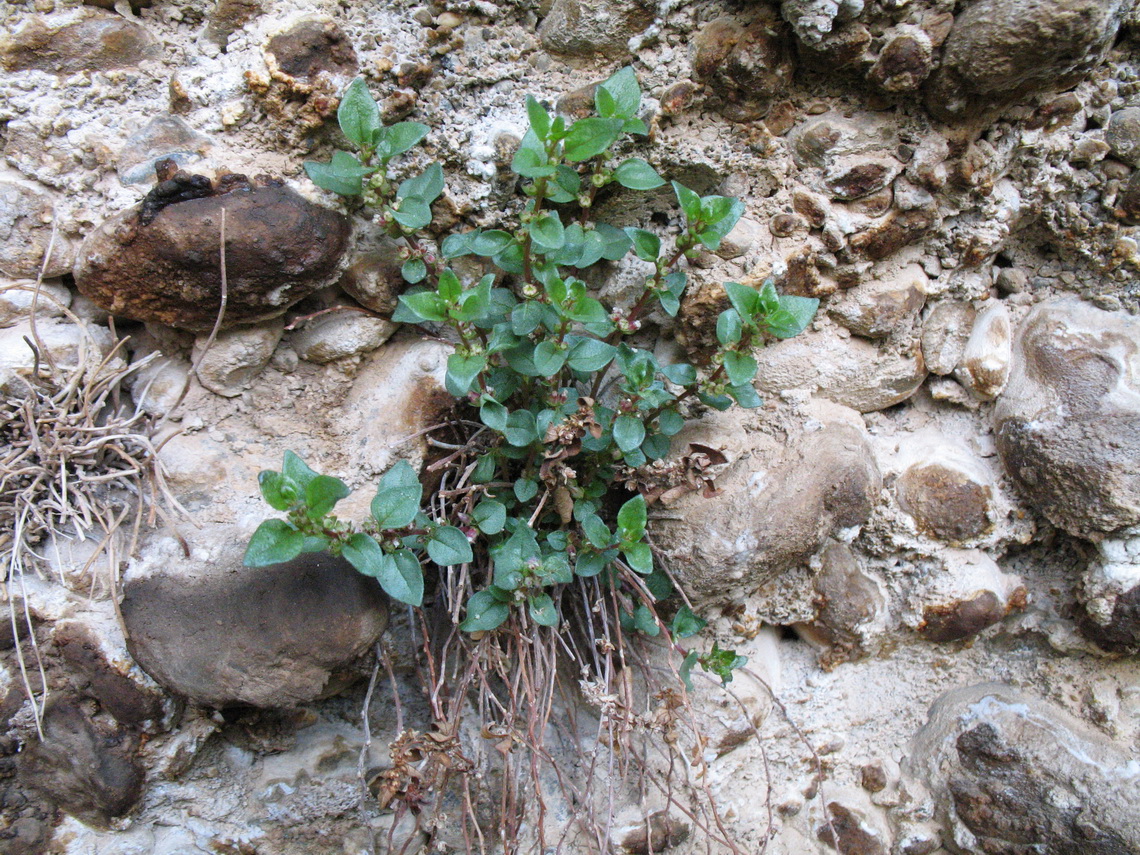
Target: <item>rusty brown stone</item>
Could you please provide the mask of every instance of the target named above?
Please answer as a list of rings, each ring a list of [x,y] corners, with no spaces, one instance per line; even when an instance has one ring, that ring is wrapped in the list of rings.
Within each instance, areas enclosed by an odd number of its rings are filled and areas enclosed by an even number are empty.
[[[782,95],[791,79],[793,68],[791,56],[782,23],[775,19],[759,18],[744,23],[732,16],[722,16],[708,23],[698,34],[695,41],[694,77],[709,86],[720,101],[720,110],[726,117],[740,121],[760,118],[767,114],[773,98]]]
[[[849,243],[851,248],[872,260],[882,260],[894,254],[903,248],[918,241],[932,229],[935,223],[935,212],[920,209],[915,211],[898,212],[889,217],[886,221],[851,237]]]
[[[145,60],[161,56],[160,46],[144,27],[120,15],[85,7],[73,14],[44,18],[30,17],[22,27],[0,42],[0,66],[9,71],[35,69],[63,75],[84,71],[102,71],[134,66]]]
[[[951,542],[959,542],[982,536],[993,527],[987,514],[993,494],[991,488],[974,480],[959,470],[933,463],[910,467],[899,479],[895,487],[901,508],[914,518],[920,529],[940,539]]]
[[[356,52],[344,32],[334,22],[318,19],[304,19],[285,31],[270,38],[265,49],[273,58],[278,71],[299,81],[312,82],[320,73],[348,77],[356,74],[358,67]]]
[[[904,92],[916,90],[929,74],[932,67],[932,53],[929,41],[924,34],[901,33],[897,35],[886,44],[868,74],[868,78],[888,92]]]
[[[279,316],[301,298],[337,280],[351,238],[351,226],[343,215],[309,202],[285,186],[270,184],[263,186],[240,186],[225,192],[180,198],[156,210],[153,200],[107,220],[85,239],[73,270],[78,290],[106,311],[129,318],[195,331],[207,331],[214,325],[221,303],[220,232],[223,209],[226,219],[227,300],[223,328]]]

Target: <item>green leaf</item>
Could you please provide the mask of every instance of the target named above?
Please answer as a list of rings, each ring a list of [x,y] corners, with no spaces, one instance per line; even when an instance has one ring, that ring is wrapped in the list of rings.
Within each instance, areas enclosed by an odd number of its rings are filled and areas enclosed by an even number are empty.
[[[420,175],[401,182],[397,191],[397,197],[401,199],[410,198],[416,198],[428,205],[440,196],[444,188],[444,178],[441,165],[437,162],[429,165]]]
[[[492,400],[488,400],[483,403],[480,408],[480,418],[482,422],[493,430],[501,433],[506,426],[509,414],[507,408],[497,402]]]
[[[628,415],[620,415],[614,420],[613,433],[615,442],[623,452],[630,452],[638,448],[645,437],[645,426],[638,418]]]
[[[496,599],[490,591],[478,591],[468,600],[465,618],[460,625],[460,629],[466,632],[487,631],[493,630],[500,626],[508,617],[510,613],[510,607]]]
[[[784,339],[793,337],[803,331],[811,322],[815,316],[819,303],[818,298],[812,298],[784,295],[779,298],[779,310],[767,316],[766,321],[768,330],[778,338]]]
[[[532,96],[528,95],[526,99],[526,107],[531,129],[540,140],[547,140],[549,136],[551,127],[551,117],[546,108]]]
[[[511,168],[515,173],[528,178],[538,178],[555,174],[555,165],[551,163],[542,142],[532,128],[525,134],[512,160]]]
[[[440,275],[438,285],[437,292],[442,300],[446,303],[453,305],[457,303],[463,291],[462,284],[454,272],[449,268],[445,268]]]
[[[337,478],[324,475],[319,475],[310,481],[305,490],[306,513],[310,519],[317,520],[326,515],[335,505],[338,501],[348,496],[351,492],[345,483]]]
[[[371,95],[363,78],[357,77],[349,85],[341,98],[337,113],[339,126],[346,138],[358,147],[371,146],[376,132],[381,128],[379,109]]]
[[[758,367],[755,359],[747,354],[731,351],[723,353],[724,365],[729,383],[734,386],[750,383],[754,378]]]
[[[440,253],[444,258],[451,259],[468,255],[474,252],[471,238],[479,233],[475,232],[454,233],[447,236],[440,245]]]
[[[621,259],[628,251],[632,244],[632,240],[623,230],[604,223],[596,223],[593,232],[601,241],[601,257],[613,261]]]
[[[544,557],[540,573],[546,582],[553,584],[566,584],[573,581],[573,572],[570,568],[567,556],[564,551],[549,554]]]
[[[665,437],[672,437],[682,430],[684,426],[684,419],[676,410],[665,409],[658,415],[657,422],[657,428]]]
[[[595,102],[600,116],[607,117],[617,117],[623,119],[631,119],[635,117],[641,105],[641,90],[635,73],[631,67],[626,66],[616,72],[599,86],[595,96]],[[607,109],[603,110],[602,103],[598,98],[597,92],[603,92],[609,96],[609,101],[605,103]]]
[[[430,132],[428,126],[415,122],[400,122],[382,129],[376,135],[376,147],[378,156],[385,161],[390,159],[409,150],[421,141]]]
[[[542,592],[530,595],[528,602],[528,611],[532,619],[539,625],[550,627],[556,627],[559,622],[559,614],[550,596]]]
[[[593,513],[588,513],[581,516],[580,523],[583,531],[591,545],[600,550],[608,548],[613,542],[613,536],[609,529],[599,516]]]
[[[625,230],[632,241],[634,252],[641,260],[653,262],[657,259],[660,253],[661,243],[660,238],[653,233],[643,229],[630,227]]]
[[[760,295],[755,289],[733,282],[725,282],[723,286],[733,307],[737,310],[743,320],[749,321],[756,317],[761,310]]]
[[[634,612],[633,619],[633,624],[635,629],[650,637],[656,637],[660,632],[660,627],[652,611],[645,604],[639,604]]]
[[[445,381],[445,386],[449,394],[460,399],[467,395],[478,376],[485,368],[487,363],[486,356],[482,354],[463,355],[459,353],[453,353],[448,357]]]
[[[679,299],[667,292],[658,293],[658,299],[664,311],[671,317],[676,317],[679,311],[680,305]]]
[[[639,118],[634,118],[625,120],[622,130],[625,134],[634,134],[644,136],[648,136],[648,129],[644,121]]]
[[[727,395],[713,395],[702,392],[698,392],[698,397],[701,402],[719,411],[724,411],[730,408],[734,400]]]
[[[615,179],[624,187],[636,190],[650,190],[664,185],[665,181],[645,160],[631,157],[618,166],[615,172]]]
[[[727,197],[714,196],[704,198],[702,208],[705,213],[702,218],[708,226],[702,231],[701,240],[710,250],[716,250],[721,242],[738,222],[745,210],[745,206],[740,200]]]
[[[391,554],[392,565],[383,576],[378,577],[382,587],[392,598],[418,608],[422,604],[424,585],[423,571],[418,559],[409,549],[400,549]]]
[[[529,410],[517,410],[508,417],[507,423],[502,432],[508,443],[517,447],[526,447],[538,439],[534,416]]]
[[[730,308],[723,311],[718,317],[716,328],[717,341],[723,346],[727,347],[739,342],[742,336],[743,328],[740,314],[735,308]]]
[[[630,567],[636,572],[643,575],[647,575],[653,571],[653,559],[650,545],[644,542],[637,542],[621,546],[621,551]]]
[[[305,536],[284,520],[273,519],[262,522],[251,537],[243,561],[247,567],[260,567],[276,564],[291,560],[301,553],[305,540]]]
[[[392,217],[402,226],[410,230],[423,229],[432,222],[432,214],[428,202],[418,197],[408,196],[401,199],[397,207],[392,210]]]
[[[371,504],[372,515],[381,530],[402,528],[411,524],[417,515],[422,495],[422,486],[414,469],[406,460],[400,460],[381,477],[376,495]]]
[[[617,350],[616,346],[597,339],[587,338],[582,338],[571,348],[567,363],[572,370],[592,373],[602,370],[612,361]]]
[[[750,381],[741,385],[730,386],[728,390],[731,395],[737,402],[741,406],[745,408],[756,408],[762,406],[763,401]]]
[[[647,507],[645,497],[639,494],[623,504],[618,513],[617,520],[621,539],[625,542],[631,542],[640,541],[645,532],[647,521]]]
[[[671,626],[671,633],[674,639],[686,638],[697,634],[707,626],[708,622],[694,614],[687,605],[682,605],[674,617]]]
[[[536,329],[541,324],[546,313],[546,308],[540,303],[536,301],[524,301],[516,306],[511,313],[511,331],[518,336],[527,335]]]
[[[688,386],[694,384],[697,378],[696,368],[688,363],[681,362],[667,364],[660,367],[661,373],[671,382],[680,386]]]
[[[446,305],[437,293],[430,291],[417,292],[404,294],[399,297],[399,303],[407,309],[416,320],[423,321],[443,322],[447,317]]]
[[[432,561],[441,566],[448,566],[466,563],[474,560],[471,545],[463,531],[453,526],[440,526],[427,541],[427,552]]]
[[[362,179],[371,172],[365,168],[355,156],[347,152],[335,151],[329,164],[312,161],[303,162],[305,171],[314,184],[322,189],[346,196],[362,194],[363,188]]]
[[[673,181],[672,185],[682,210],[690,224],[698,220],[701,213],[701,201],[699,195],[678,182]]]
[[[318,473],[313,470],[297,455],[291,451],[286,451],[284,455],[282,473],[286,478],[290,479],[299,487],[304,490],[313,479],[318,477]]]
[[[679,667],[679,675],[686,689],[691,692],[694,688],[690,676],[692,667],[698,663],[699,655],[695,649],[687,653],[682,663]]]
[[[556,211],[546,211],[530,223],[530,232],[532,240],[539,249],[544,252],[557,250],[563,246],[565,241],[565,234],[563,225]]]
[[[485,257],[492,257],[498,255],[514,243],[514,236],[504,230],[488,230],[472,233],[470,245],[474,254]]]
[[[258,480],[261,493],[268,504],[276,510],[287,511],[297,502],[300,495],[300,490],[296,482],[280,473],[272,470],[262,470],[258,476]]]
[[[577,576],[584,578],[590,578],[599,575],[605,568],[608,562],[602,554],[580,550],[577,556],[574,571]]]
[[[660,570],[656,570],[652,573],[645,577],[644,582],[646,587],[657,602],[670,598],[674,592],[673,585],[668,575]]]
[[[420,258],[410,258],[401,266],[401,274],[404,280],[410,284],[416,284],[423,280],[427,273],[427,268],[425,262]]]
[[[732,671],[745,665],[748,661],[746,657],[736,655],[735,651],[719,649],[718,643],[714,642],[713,648],[709,653],[698,658],[704,670],[714,674],[720,678],[723,685],[732,681],[733,677]]]
[[[379,579],[387,572],[394,570],[394,562],[392,558],[384,553],[375,539],[364,533],[356,533],[350,537],[342,547],[342,555],[347,560],[363,575]]]
[[[477,504],[473,510],[472,517],[478,527],[484,534],[491,535],[498,534],[503,530],[506,520],[506,508],[504,504],[492,499],[484,499]]]
[[[623,120],[616,118],[588,118],[573,122],[564,141],[564,156],[567,161],[578,162],[588,160],[606,151],[618,138],[622,131]]]
[[[570,166],[562,164],[557,167],[554,182],[547,187],[553,190],[549,196],[550,200],[558,204],[574,201],[581,188],[581,176]]]
[[[562,367],[566,363],[567,352],[559,348],[554,342],[548,340],[540,342],[535,348],[533,358],[535,368],[539,377],[553,377]]]

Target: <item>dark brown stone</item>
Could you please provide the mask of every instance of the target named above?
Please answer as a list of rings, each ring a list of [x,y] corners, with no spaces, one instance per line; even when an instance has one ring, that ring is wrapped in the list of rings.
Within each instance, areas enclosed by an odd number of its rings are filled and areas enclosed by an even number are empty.
[[[851,165],[830,176],[826,180],[828,188],[836,198],[847,201],[861,198],[882,189],[887,186],[897,173],[897,169],[883,162],[866,160]]]
[[[960,470],[935,463],[929,463],[908,468],[896,483],[895,491],[902,509],[913,517],[921,530],[943,540],[954,543],[980,537],[993,528],[988,513],[993,491],[989,486],[979,483]]]
[[[1116,215],[1128,224],[1140,224],[1140,170],[1133,172],[1129,180],[1117,197],[1116,206]]]
[[[849,246],[867,258],[876,261],[890,257],[906,246],[916,243],[934,227],[936,216],[933,211],[920,210],[893,213],[885,222],[852,236],[849,241]]]
[[[27,786],[43,794],[67,813],[92,826],[106,828],[113,819],[127,814],[141,798],[144,779],[143,772],[135,757],[136,741],[128,731],[97,728],[74,700],[65,698],[50,705],[44,716],[44,741],[34,743],[21,753],[19,767],[21,781]]]
[[[559,97],[556,105],[557,111],[575,119],[585,118],[594,115],[595,101],[595,94],[599,84],[595,82],[578,88]]]
[[[262,0],[217,0],[209,16],[205,32],[206,37],[215,43],[225,45],[230,35],[262,12]]]
[[[1116,654],[1132,655],[1140,651],[1140,584],[1117,597],[1111,616],[1107,624],[1102,624],[1097,621],[1082,607],[1077,616],[1077,624],[1081,634],[1092,641],[1104,650]]]
[[[904,92],[916,90],[929,74],[932,67],[932,51],[928,40],[917,35],[904,33],[895,36],[885,45],[868,74],[870,80],[890,92]]]
[[[278,71],[300,81],[311,82],[321,73],[350,78],[357,73],[358,62],[355,50],[344,32],[334,22],[317,19],[306,19],[299,22],[286,31],[271,37],[265,50],[274,58]]]
[[[841,804],[833,801],[828,804],[828,810],[830,814],[830,823],[822,825],[816,830],[817,838],[844,855],[886,855],[889,851],[884,840],[868,831],[865,825],[855,813]]]
[[[659,811],[649,815],[647,821],[625,831],[617,842],[618,846],[632,855],[648,855],[675,847],[689,838],[691,829],[688,823],[670,816],[666,811]]]
[[[149,721],[157,721],[162,716],[162,699],[158,693],[147,690],[118,669],[104,657],[98,638],[88,626],[74,619],[57,622],[53,630],[52,637],[57,649],[68,664],[74,681],[79,683],[80,690],[95,698],[106,711],[122,724],[139,725]]]
[[[0,63],[7,72],[34,69],[63,75],[84,71],[103,71],[133,66],[145,60],[158,57],[162,50],[144,27],[119,15],[84,7],[76,13],[46,18],[32,17],[18,30],[0,42]]]
[[[933,642],[944,643],[967,638],[1002,620],[1008,612],[1002,605],[997,595],[991,591],[981,591],[970,598],[952,603],[926,607],[923,612],[923,621],[918,630],[927,639]]]
[[[727,117],[741,121],[759,118],[767,113],[773,99],[781,96],[790,82],[794,70],[784,27],[778,20],[762,18],[743,23],[732,16],[722,16],[705,25],[695,38],[694,77],[710,87],[721,105],[721,110]]]
[[[343,689],[357,659],[368,650],[387,625],[386,598],[376,581],[359,574],[347,561],[326,555],[305,554],[290,562],[253,569],[240,565],[240,554],[233,554],[233,563],[220,563],[196,578],[160,574],[125,580],[122,613],[131,655],[158,683],[197,702],[216,707],[247,705],[270,708],[292,708]]]
[[[886,788],[888,782],[885,768],[881,762],[876,761],[862,766],[860,772],[860,782],[862,787],[869,792],[876,793],[880,792]]]
[[[227,300],[223,328],[281,316],[294,302],[338,279],[341,261],[350,245],[351,228],[345,216],[307,201],[293,191],[276,183],[258,186],[236,184],[229,189],[197,186],[191,177],[160,182],[144,204],[108,220],[89,235],[80,250],[73,273],[80,292],[112,314],[194,331],[207,331],[214,325],[221,301],[220,230],[224,210],[226,227]]]

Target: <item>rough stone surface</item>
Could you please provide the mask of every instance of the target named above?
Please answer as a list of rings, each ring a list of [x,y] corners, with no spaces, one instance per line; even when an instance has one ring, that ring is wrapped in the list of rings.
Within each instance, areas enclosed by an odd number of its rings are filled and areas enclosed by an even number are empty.
[[[820,403],[819,429],[802,434],[784,450],[760,439],[731,450],[733,460],[716,482],[721,494],[711,500],[692,492],[653,514],[653,528],[657,540],[686,589],[702,600],[736,598],[790,567],[806,561],[835,531],[865,523],[876,501],[881,481],[873,458],[852,411]],[[673,447],[683,449],[686,443],[714,443],[723,421],[709,417],[678,435]],[[826,466],[805,466],[807,458],[829,461]]]
[[[981,550],[948,550],[942,554],[943,570],[931,578],[929,588],[922,593],[922,617],[918,629],[921,635],[930,641],[942,643],[968,638],[999,622],[1012,612],[1026,606],[1027,592],[1020,578],[1003,572],[994,560]]]
[[[1038,93],[1065,89],[1076,84],[1103,59],[1131,3],[1124,0],[978,0],[957,16],[942,53],[941,65],[931,78],[926,94],[927,108],[942,121],[977,120],[977,110],[989,114],[1015,101]]]
[[[816,616],[812,622],[797,625],[797,629],[803,637],[823,648],[820,658],[821,665],[828,669],[844,662],[857,660],[871,653],[873,637],[884,631],[888,615],[888,601],[881,583],[861,568],[858,557],[846,543],[834,541],[825,546],[820,555],[820,569],[814,578]]]
[[[73,270],[80,291],[114,314],[195,331],[209,331],[217,318],[221,295],[219,239],[222,209],[226,211],[227,304],[223,324],[225,328],[279,316],[295,301],[339,278],[341,260],[349,245],[350,227],[342,215],[308,202],[290,189],[274,184],[257,187],[243,186],[215,195],[195,184],[199,198],[185,198],[164,206],[147,222],[148,205],[114,216],[86,237]],[[150,196],[165,189],[174,195],[185,191],[162,181]],[[168,181],[185,184],[177,177]]]
[[[128,732],[97,727],[73,699],[63,698],[48,708],[44,718],[44,740],[31,745],[20,757],[20,776],[24,785],[42,793],[64,811],[90,825],[104,827],[130,811],[141,797],[144,780],[143,772],[134,757],[136,741]]]
[[[539,34],[543,48],[552,53],[586,57],[597,54],[627,53],[629,39],[649,26],[655,16],[652,6],[642,0],[555,0],[539,28]]]
[[[67,288],[51,282],[42,282],[38,287],[39,294],[37,299],[37,286],[34,280],[19,280],[8,282],[0,281],[0,327],[8,326],[30,315],[34,306],[37,317],[60,317],[65,315],[65,310],[71,306],[73,298],[71,291]]]
[[[370,352],[381,346],[396,330],[397,325],[386,319],[372,317],[349,311],[343,311],[324,316],[311,322],[290,337],[290,343],[300,357],[308,361],[321,364]]]
[[[940,301],[932,307],[924,320],[921,340],[923,357],[927,368],[934,374],[947,375],[954,371],[960,361],[974,324],[976,312],[969,304],[955,301]]]
[[[304,18],[285,30],[272,36],[266,46],[267,53],[271,55],[273,64],[277,70],[295,80],[312,83],[321,73],[350,80],[357,72],[358,60],[351,42],[340,28],[332,20],[316,18]]]
[[[1108,145],[1114,157],[1134,166],[1140,165],[1140,108],[1134,107],[1129,107],[1113,113],[1106,128],[1105,138],[1104,142]]]
[[[1018,331],[1010,382],[994,410],[997,445],[1004,464],[1023,494],[1054,524],[1074,534],[1087,536],[1140,523],[1140,475],[1134,462],[1140,457],[1140,408],[1136,380],[1140,358],[1140,324],[1128,314],[1105,312],[1075,299],[1065,298],[1042,303],[1025,318]]]
[[[364,248],[359,246],[353,261],[338,284],[350,296],[363,306],[375,312],[389,316],[395,311],[399,295],[408,287],[400,272],[403,263],[398,254],[399,248],[393,240],[383,238]]]
[[[239,704],[263,707],[292,707],[312,701],[340,688],[354,660],[367,651],[387,625],[386,598],[375,581],[359,574],[345,561],[310,553],[286,563],[256,569],[241,566],[241,549],[227,546],[219,558],[198,569],[198,575],[188,579],[178,567],[143,575],[129,575],[124,582],[122,612],[132,656],[158,683],[198,703],[219,708]]]
[[[1096,544],[1098,553],[1083,576],[1080,592],[1082,614],[1078,615],[1078,626],[1082,634],[1108,652],[1119,654],[1133,654],[1140,651],[1140,529],[1134,527],[1102,540]]]
[[[908,757],[911,770],[926,782],[936,796],[938,813],[951,831],[952,851],[1026,853],[1037,851],[1099,855],[1124,855],[1140,851],[1140,826],[1138,806],[1140,767],[1130,752],[1053,705],[1001,684],[986,684],[951,690],[933,704],[927,724],[915,735]]]
[[[978,314],[955,371],[955,376],[974,396],[983,401],[993,400],[1004,389],[1010,374],[1012,339],[1011,319],[1008,310],[1002,302],[996,302],[988,305]]]
[[[843,297],[829,303],[829,311],[836,320],[857,335],[874,339],[888,336],[918,312],[924,304],[928,278],[919,265],[910,265],[897,275],[860,285],[846,292]]]
[[[773,17],[758,16],[754,19],[744,21],[728,16],[717,18],[704,26],[695,38],[693,67],[696,79],[710,87],[718,100],[720,110],[726,115],[737,120],[757,119],[767,114],[772,102],[783,95],[793,72],[793,66],[782,24]]]
[[[137,184],[156,180],[156,164],[163,159],[172,159],[181,167],[200,159],[212,146],[211,139],[196,131],[178,116],[164,114],[153,118],[127,139],[117,156],[117,171],[122,184]]]
[[[241,394],[265,367],[269,362],[283,334],[283,324],[278,318],[255,325],[228,330],[218,335],[206,351],[207,336],[202,336],[196,340],[192,359],[197,366],[197,376],[202,385],[219,395],[231,397]]]
[[[161,54],[159,46],[144,26],[118,14],[82,8],[48,17],[32,17],[0,43],[0,64],[8,71],[36,69],[63,75],[86,71],[103,71],[133,66]]]
[[[55,203],[49,195],[27,184],[0,180],[0,272],[13,277],[35,278],[39,275],[50,245],[51,253],[45,273],[47,277],[59,276],[70,269],[75,257],[74,245],[68,237],[57,233],[54,244],[52,240],[53,223],[55,219]]]
[[[901,508],[913,517],[921,530],[950,543],[958,543],[980,537],[992,528],[991,511],[994,487],[984,475],[980,475],[975,467],[958,465],[953,457],[917,463],[909,467],[897,480],[894,488]]]

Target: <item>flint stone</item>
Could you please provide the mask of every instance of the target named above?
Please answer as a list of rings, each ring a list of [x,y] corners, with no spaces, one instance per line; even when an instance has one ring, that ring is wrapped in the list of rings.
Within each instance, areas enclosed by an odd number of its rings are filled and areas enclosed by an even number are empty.
[[[920,634],[929,641],[944,643],[968,638],[999,622],[1014,610],[1024,609],[1028,601],[1028,593],[1018,576],[1004,573],[993,559],[980,550],[964,550],[950,549],[940,554],[945,569],[933,579],[930,588],[922,594],[922,620],[918,628]]]
[[[399,296],[408,286],[401,274],[402,261],[399,257],[399,248],[392,239],[384,238],[377,241],[364,252],[358,252],[339,284],[346,293],[363,306],[375,312],[389,316],[396,310]]]
[[[554,0],[549,13],[543,20],[538,31],[543,48],[551,53],[585,57],[597,54],[613,55],[627,53],[630,38],[646,29],[654,21],[655,5],[644,0]]]
[[[39,275],[50,245],[51,253],[44,275],[48,277],[61,276],[69,271],[75,257],[75,250],[71,241],[59,232],[52,244],[53,221],[55,217],[54,202],[50,195],[26,184],[0,179],[0,272],[12,277],[33,279]]]
[[[312,83],[320,74],[326,74],[337,80],[349,80],[357,73],[358,61],[356,53],[348,37],[331,19],[317,18],[303,18],[288,29],[271,37],[265,49],[271,57],[276,70],[302,83]]]
[[[387,626],[386,598],[376,581],[359,574],[347,561],[324,554],[304,554],[291,561],[257,569],[242,566],[242,548],[227,544],[217,559],[194,569],[169,566],[125,578],[121,610],[132,657],[161,685],[202,705],[221,708],[238,704],[272,708],[295,707],[338,692],[352,675],[352,664],[369,649]]]
[[[901,508],[914,518],[920,530],[944,541],[956,543],[980,537],[993,528],[990,515],[994,489],[986,477],[979,477],[974,467],[958,466],[953,458],[936,458],[911,465],[897,480],[895,490]]]
[[[149,413],[160,417],[169,414],[183,397],[183,390],[187,388],[190,381],[191,364],[186,360],[176,357],[167,357],[157,352],[153,357],[126,378],[126,383],[137,406]]]
[[[880,410],[902,402],[915,393],[927,375],[918,347],[901,351],[882,349],[867,341],[857,338],[843,339],[830,333],[809,331],[765,348],[755,355],[759,365],[756,386],[762,393],[778,395],[790,390],[807,390],[827,399],[864,413]]]
[[[791,80],[794,70],[783,24],[773,17],[742,22],[731,16],[722,16],[706,24],[696,36],[693,68],[696,79],[710,87],[722,102],[721,111],[728,117],[738,121],[753,120],[766,115],[772,102],[784,94]]]
[[[896,275],[875,280],[850,289],[838,300],[832,302],[828,310],[836,320],[857,335],[873,339],[886,337],[902,326],[920,310],[924,304],[929,281],[925,273],[919,265],[909,265]]]
[[[113,339],[108,329],[91,325],[79,325],[55,318],[42,318],[36,323],[34,332],[29,320],[22,320],[10,327],[0,330],[0,389],[11,389],[16,377],[30,375],[36,364],[35,351],[28,345],[28,341],[37,341],[44,346],[39,360],[46,363],[49,359],[64,371],[73,370],[109,354],[113,346]],[[115,356],[113,360],[121,362],[121,357]]]
[[[138,65],[142,61],[161,56],[161,47],[143,26],[117,14],[87,8],[45,18],[37,16],[29,19],[22,27],[0,42],[0,65],[7,71],[39,70],[65,75],[86,71],[104,71]]]
[[[826,671],[844,662],[855,661],[869,654],[872,636],[885,632],[888,615],[888,601],[881,583],[863,570],[856,555],[847,544],[833,540],[820,552],[820,569],[813,579],[816,612],[814,620],[796,625],[799,635],[820,648],[820,664]]]
[[[1105,312],[1072,297],[1046,301],[1030,312],[1018,329],[1010,379],[995,408],[995,429],[998,451],[1006,468],[1024,496],[1055,525],[1075,535],[1089,538],[1140,522],[1140,399],[1140,321],[1124,312]]]
[[[1104,59],[1131,4],[1131,0],[979,0],[968,5],[955,19],[953,28],[944,46],[940,66],[931,76],[925,92],[927,108],[937,120],[951,122],[969,119],[991,119],[1007,105],[1040,93],[1063,90],[1077,84]]]
[[[34,304],[37,318],[65,316],[65,310],[71,306],[73,297],[69,289],[61,285],[49,282],[40,282],[38,300],[36,296],[37,285],[34,280],[0,282],[0,327],[8,326],[30,316]]]
[[[928,369],[936,375],[949,375],[958,365],[973,327],[977,312],[967,303],[954,301],[944,301],[935,304],[924,321],[921,341],[924,360]]]
[[[19,779],[26,786],[41,793],[67,813],[87,824],[99,828],[107,828],[112,820],[128,813],[142,796],[144,779],[143,770],[135,758],[136,741],[127,731],[99,728],[87,717],[73,698],[64,698],[49,706],[44,718],[44,741],[34,743],[19,755]]]
[[[655,539],[688,592],[703,601],[736,601],[775,576],[808,560],[837,530],[861,525],[868,519],[881,489],[881,478],[859,418],[853,411],[821,401],[813,402],[817,430],[806,431],[784,445],[760,433],[747,433],[739,422],[750,417],[736,414],[709,414],[678,435],[673,446],[683,454],[692,441],[716,448],[728,436],[744,438],[737,447],[728,450],[729,466],[716,480],[719,494],[708,499],[699,492],[690,493],[654,513],[651,526]]]
[[[1140,652],[1140,527],[1135,527],[1103,540],[1097,544],[1098,553],[1083,576],[1080,594],[1083,613],[1078,615],[1077,623],[1081,634],[1109,653],[1130,655]]]
[[[231,35],[262,12],[263,5],[262,0],[217,0],[209,14],[204,34],[213,43],[224,46]]]
[[[922,30],[916,27],[900,27],[883,48],[868,74],[868,78],[887,92],[906,92],[916,90],[931,72],[933,52],[930,37]]]
[[[271,185],[255,187],[243,186],[228,192],[176,201],[161,208],[150,223],[144,224],[139,206],[105,221],[83,243],[73,271],[79,291],[113,314],[198,332],[210,331],[216,321],[221,297],[219,240],[222,210],[226,210],[226,258],[228,298],[222,328],[266,320],[283,314],[293,303],[340,278],[341,263],[350,244],[351,228],[345,216],[309,202],[286,186]]]
[[[256,325],[229,330],[218,335],[207,351],[203,349],[208,338],[204,336],[196,340],[192,359],[197,363],[197,377],[203,386],[216,394],[226,397],[235,397],[244,391],[268,364],[283,334],[283,325],[280,319],[273,319]]]
[[[1012,339],[1011,323],[1008,311],[1003,303],[995,301],[977,315],[970,335],[964,347],[961,358],[955,372],[955,377],[980,401],[991,401],[1004,389],[1010,374]]]
[[[937,813],[952,837],[943,841],[953,853],[1068,853],[1084,855],[1132,855],[1140,851],[1140,764],[1130,753],[1059,708],[1002,684],[992,683],[952,690],[933,703],[928,721],[913,738],[905,769],[925,782],[935,796]]]
[[[181,166],[198,159],[212,146],[209,138],[195,131],[181,118],[167,114],[159,114],[127,139],[117,157],[117,171],[121,182],[125,185],[147,182],[156,179],[156,163],[169,157]]]
[[[365,316],[348,310],[323,316],[311,322],[305,328],[291,335],[290,343],[302,360],[322,364],[348,357],[368,353],[380,347],[397,330],[397,325],[387,319]]]

